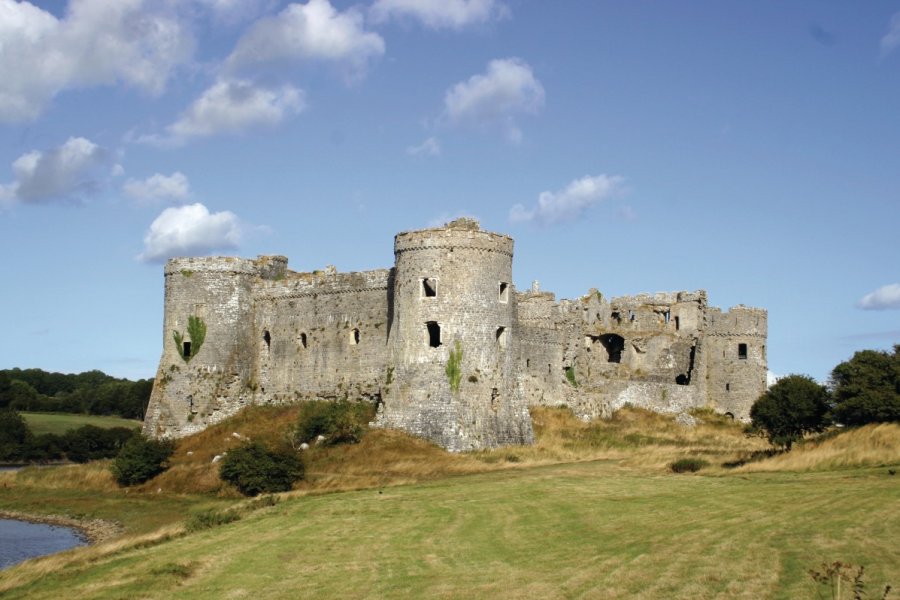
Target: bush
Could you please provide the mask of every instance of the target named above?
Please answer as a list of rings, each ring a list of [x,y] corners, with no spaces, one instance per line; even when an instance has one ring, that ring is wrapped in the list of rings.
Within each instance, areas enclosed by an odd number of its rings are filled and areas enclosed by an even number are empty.
[[[710,465],[708,462],[702,459],[696,458],[682,458],[670,464],[670,469],[675,473],[696,472]]]
[[[23,459],[23,447],[32,439],[32,434],[23,417],[16,412],[8,409],[4,409],[0,411],[0,462],[13,461],[18,461]]]
[[[136,485],[149,480],[161,473],[168,467],[167,462],[174,451],[174,443],[167,440],[155,440],[146,438],[139,434],[134,434],[124,445],[116,457],[111,467],[112,472],[117,482],[122,486]]]
[[[751,430],[765,435],[772,445],[782,447],[789,451],[794,442],[801,439],[805,434],[823,431],[828,424],[829,398],[827,390],[808,376],[800,375],[790,375],[779,380],[753,404],[750,411],[751,421]]]
[[[330,402],[324,401],[312,401],[301,404],[300,413],[293,432],[294,443],[314,442],[319,435],[323,436],[328,444],[353,443],[359,442],[368,424],[374,416],[372,405],[364,403],[354,403],[347,401]]]
[[[194,532],[208,529],[240,520],[241,516],[237,511],[219,511],[211,510],[205,510],[195,514],[188,522],[186,527],[188,532]]]
[[[261,493],[271,493],[289,491],[295,481],[302,479],[304,474],[303,462],[290,450],[269,450],[257,443],[250,443],[229,452],[222,460],[219,476],[224,481],[235,486],[244,495],[255,496]]]
[[[125,443],[135,435],[132,429],[119,427],[111,428],[102,428],[91,425],[85,425],[67,432],[61,436],[58,441],[59,445],[69,460],[78,463],[85,463],[89,461],[116,457]]]

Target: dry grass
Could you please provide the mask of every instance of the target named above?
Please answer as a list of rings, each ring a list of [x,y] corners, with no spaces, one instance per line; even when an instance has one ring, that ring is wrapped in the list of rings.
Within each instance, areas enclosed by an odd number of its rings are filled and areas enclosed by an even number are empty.
[[[56,490],[71,489],[100,491],[107,492],[119,489],[109,469],[110,461],[104,460],[83,464],[64,465],[49,467],[29,467],[18,471],[0,472],[0,488],[21,488],[26,487]]]
[[[819,438],[809,440],[795,446],[790,452],[776,455],[763,461],[749,463],[738,468],[742,472],[787,471],[799,472],[828,470],[853,467],[893,465],[900,464],[900,424],[892,423],[883,423],[844,431],[838,430]]]

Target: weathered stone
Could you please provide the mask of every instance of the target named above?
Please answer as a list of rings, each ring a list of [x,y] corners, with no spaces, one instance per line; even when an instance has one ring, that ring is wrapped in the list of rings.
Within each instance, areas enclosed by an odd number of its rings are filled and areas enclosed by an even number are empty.
[[[626,403],[676,415],[696,407],[708,407],[747,420],[752,402],[766,389],[766,311],[739,306],[725,312],[707,306],[705,291],[649,294],[608,299],[594,289],[580,299],[558,301],[535,282],[530,291],[518,293],[512,283],[513,239],[481,230],[475,220],[461,219],[439,228],[400,233],[395,237],[393,269],[341,274],[333,268],[304,273],[289,271],[285,256],[261,256],[254,260],[225,257],[179,258],[166,263],[164,347],[143,431],[154,437],[178,437],[197,432],[249,405],[347,399],[377,404],[376,426],[399,428],[455,451],[533,442],[533,432],[527,408],[531,405],[569,405],[580,418],[606,417]]]

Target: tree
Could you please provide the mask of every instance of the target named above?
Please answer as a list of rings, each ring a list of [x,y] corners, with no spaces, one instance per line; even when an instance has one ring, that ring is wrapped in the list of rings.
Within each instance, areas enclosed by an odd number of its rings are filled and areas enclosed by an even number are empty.
[[[0,462],[22,460],[23,458],[23,446],[31,439],[32,434],[23,417],[16,412],[8,409],[0,410]]]
[[[135,434],[124,445],[114,460],[111,469],[116,481],[122,486],[129,486],[139,484],[149,480],[165,470],[168,466],[167,462],[174,451],[174,444],[167,440],[157,440],[146,438],[139,434]]]
[[[220,479],[237,487],[242,494],[249,496],[255,496],[261,493],[269,493],[289,491],[293,483],[304,476],[304,466],[300,459],[292,452],[288,450],[275,451],[269,450],[257,443],[248,443],[228,453],[222,461],[220,471]]]
[[[806,375],[789,375],[779,380],[752,405],[750,413],[752,428],[764,434],[773,445],[780,446],[789,451],[793,443],[807,434],[822,431],[828,425],[829,397],[827,389]]]
[[[834,414],[836,420],[847,425],[855,426],[878,422],[900,421],[900,345],[895,345],[892,354],[884,351],[867,350],[856,352],[851,359],[836,366],[831,375],[831,383],[835,403]]]

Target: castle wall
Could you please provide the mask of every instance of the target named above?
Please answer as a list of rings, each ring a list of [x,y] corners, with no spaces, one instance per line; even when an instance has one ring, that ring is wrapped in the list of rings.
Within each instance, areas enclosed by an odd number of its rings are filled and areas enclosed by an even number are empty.
[[[747,420],[751,405],[766,388],[767,311],[739,306],[725,312],[708,306],[705,291],[645,294],[607,299],[595,289],[575,300],[560,300],[536,287],[519,294],[512,284],[513,239],[481,230],[473,220],[461,219],[440,228],[400,233],[395,238],[395,268],[340,274],[333,267],[310,273],[289,272],[285,256],[265,256],[252,260],[222,257],[172,259],[166,266],[163,350],[144,426],[145,433],[158,437],[178,437],[199,431],[250,404],[281,403],[318,399],[368,401],[378,404],[377,425],[402,429],[454,451],[533,442],[529,405],[568,405],[581,418],[607,417],[625,404],[676,413],[703,406]]]
[[[396,383],[384,397],[379,422],[382,426],[396,427],[433,440],[447,448],[461,450],[515,443],[530,443],[533,437],[529,415],[514,374],[517,339],[515,328],[515,293],[512,283],[512,239],[507,236],[481,231],[473,221],[461,220],[448,227],[397,234],[395,241],[395,281],[391,336],[396,368]],[[453,390],[446,369],[452,353],[460,353],[458,390]]]

